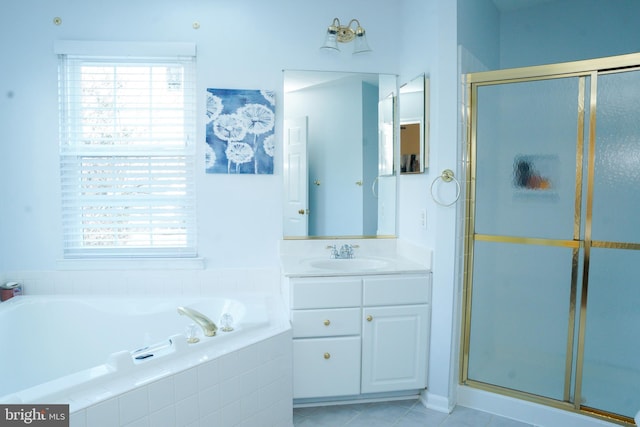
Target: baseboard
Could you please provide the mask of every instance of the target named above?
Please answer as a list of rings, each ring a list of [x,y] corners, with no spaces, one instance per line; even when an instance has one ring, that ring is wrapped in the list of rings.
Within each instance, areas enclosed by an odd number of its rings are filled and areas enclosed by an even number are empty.
[[[457,405],[486,412],[532,425],[543,427],[555,427],[559,426],[568,427],[618,427],[619,425],[596,418],[565,410],[497,394],[466,386],[460,385],[457,390]]]
[[[447,413],[451,413],[455,405],[455,402],[451,402],[448,397],[434,394],[429,392],[426,390],[420,394],[420,400],[424,406],[430,409],[440,412]]]

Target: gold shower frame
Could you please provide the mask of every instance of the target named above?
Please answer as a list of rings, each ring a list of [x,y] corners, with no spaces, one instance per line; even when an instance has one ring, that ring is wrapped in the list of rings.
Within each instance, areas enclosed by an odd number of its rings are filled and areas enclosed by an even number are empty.
[[[636,70],[640,70],[640,53],[630,54],[582,61],[473,73],[463,75],[464,94],[463,119],[466,126],[466,150],[464,162],[466,173],[466,197],[464,229],[464,262],[462,304],[462,324],[460,364],[460,383],[483,390],[591,416],[626,426],[635,426],[634,419],[580,405],[581,397],[587,298],[588,294],[588,272],[591,247],[640,250],[640,244],[616,242],[592,241],[591,236],[593,178],[595,166],[595,136],[598,75]],[[483,235],[475,233],[475,217],[477,90],[481,86],[554,79],[577,76],[578,82],[576,161],[576,178],[573,240],[560,240],[488,235]],[[563,401],[472,380],[468,376],[471,315],[472,276],[475,241],[528,244],[565,247],[573,249],[566,362]],[[584,184],[583,169],[584,160],[583,155],[585,142],[587,146],[586,208],[584,214],[585,236],[580,239],[582,189]],[[576,307],[577,303],[580,249],[584,250],[580,307]],[[589,102],[589,128],[586,142],[584,133],[585,117],[585,102]],[[571,396],[573,358],[576,354],[573,402]],[[574,354],[576,319],[579,319],[577,342],[577,350]],[[589,99],[585,99],[586,84],[590,84]]]

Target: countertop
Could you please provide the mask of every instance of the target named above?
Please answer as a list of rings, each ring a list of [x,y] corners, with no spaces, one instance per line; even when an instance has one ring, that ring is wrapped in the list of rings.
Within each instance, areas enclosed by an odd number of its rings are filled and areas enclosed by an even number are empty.
[[[330,258],[290,256],[281,256],[281,273],[286,277],[318,277],[341,276],[358,276],[369,275],[409,273],[427,273],[431,271],[427,266],[399,256],[389,256],[379,257],[368,256],[360,258],[356,257],[353,261],[364,260],[370,260],[377,264],[382,264],[374,267],[360,269],[352,268],[346,268],[342,265],[335,269],[329,268],[322,268],[313,266],[314,261],[326,260],[328,265],[332,261],[342,264],[348,264],[351,260],[346,259],[330,260]]]

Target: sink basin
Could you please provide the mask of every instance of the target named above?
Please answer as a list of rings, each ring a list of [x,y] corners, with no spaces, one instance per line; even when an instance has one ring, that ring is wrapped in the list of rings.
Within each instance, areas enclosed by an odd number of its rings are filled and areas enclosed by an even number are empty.
[[[309,265],[312,267],[322,269],[338,271],[367,271],[380,269],[388,265],[387,261],[381,259],[363,258],[354,258],[352,259],[317,259],[309,261]]]

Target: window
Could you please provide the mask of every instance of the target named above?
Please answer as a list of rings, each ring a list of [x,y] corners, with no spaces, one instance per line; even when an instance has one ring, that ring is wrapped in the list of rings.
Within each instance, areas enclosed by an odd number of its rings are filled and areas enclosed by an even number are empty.
[[[195,56],[180,57],[94,56],[63,53],[60,57],[59,90],[60,112],[60,155],[64,258],[196,257],[195,186]]]

